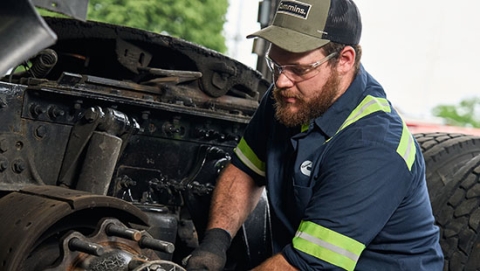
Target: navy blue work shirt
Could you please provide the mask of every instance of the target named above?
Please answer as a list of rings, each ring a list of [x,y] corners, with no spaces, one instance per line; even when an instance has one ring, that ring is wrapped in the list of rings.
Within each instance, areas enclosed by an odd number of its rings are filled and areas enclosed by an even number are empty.
[[[439,230],[435,225],[425,180],[425,164],[420,148],[402,120],[387,99],[382,87],[362,68],[348,89],[324,114],[301,127],[288,128],[276,120],[272,88],[266,93],[235,151],[232,163],[250,175],[260,185],[265,185],[271,210],[273,248],[275,253],[281,252],[289,263],[302,270],[399,270],[443,270],[443,256],[439,243]]]

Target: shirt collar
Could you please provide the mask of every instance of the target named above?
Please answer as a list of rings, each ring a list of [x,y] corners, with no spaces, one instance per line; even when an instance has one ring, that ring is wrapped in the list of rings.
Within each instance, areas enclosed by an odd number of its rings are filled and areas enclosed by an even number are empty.
[[[349,115],[354,109],[357,105],[359,100],[364,96],[363,92],[364,92],[366,88],[367,80],[368,75],[362,64],[360,69],[355,78],[347,89],[334,103],[323,115],[315,119],[314,122],[326,135],[329,139],[335,134],[346,119]]]

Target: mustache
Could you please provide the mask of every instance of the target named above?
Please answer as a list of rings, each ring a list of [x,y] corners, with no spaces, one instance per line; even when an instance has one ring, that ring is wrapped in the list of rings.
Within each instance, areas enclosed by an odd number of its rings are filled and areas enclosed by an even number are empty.
[[[303,97],[297,93],[295,93],[292,91],[286,88],[280,88],[274,87],[273,93],[275,97],[280,98],[280,97],[289,98],[293,98],[300,99]]]

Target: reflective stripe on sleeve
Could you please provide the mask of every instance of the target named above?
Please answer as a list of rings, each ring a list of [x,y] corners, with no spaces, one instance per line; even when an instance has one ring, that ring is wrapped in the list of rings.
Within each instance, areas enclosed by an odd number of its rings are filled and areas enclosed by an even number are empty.
[[[242,136],[242,138],[239,143],[235,149],[234,150],[235,153],[242,162],[253,171],[261,176],[265,176],[265,163],[257,157],[257,156],[249,146]]]
[[[351,238],[309,221],[302,221],[292,242],[294,248],[319,259],[344,269],[345,270],[354,270],[361,253],[365,249],[365,245]]]

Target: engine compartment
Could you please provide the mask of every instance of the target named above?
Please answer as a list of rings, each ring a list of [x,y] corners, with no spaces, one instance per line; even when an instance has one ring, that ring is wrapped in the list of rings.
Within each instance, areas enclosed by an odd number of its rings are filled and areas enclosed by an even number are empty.
[[[125,265],[97,270],[180,270],[181,261],[197,246],[207,223],[210,195],[221,170],[229,162],[231,153],[269,84],[259,73],[218,53],[179,39],[127,27],[91,22],[46,17],[45,20],[58,37],[56,44],[40,52],[0,80],[0,117],[4,125],[0,127],[0,205],[11,206],[16,200],[10,198],[22,198],[19,210],[15,211],[23,215],[14,221],[28,220],[29,226],[39,219],[35,214],[41,211],[51,213],[35,232],[17,236],[20,228],[32,229],[20,222],[1,226],[4,237],[31,245],[17,249],[16,242],[4,247],[2,270],[53,270],[67,266],[75,266],[74,270],[96,270],[99,260],[111,257],[125,259]],[[253,267],[269,255],[269,207],[263,198],[232,244],[227,270],[242,270]],[[59,201],[71,207],[63,213],[54,208],[33,208],[37,202]],[[75,209],[76,198],[64,195],[72,193],[79,197],[91,197],[89,207]],[[123,241],[112,241],[106,230],[110,222],[120,229],[115,236]],[[138,236],[148,236],[156,245],[139,244]],[[11,207],[0,212],[0,217],[11,217]],[[135,238],[118,232],[138,231]],[[125,205],[136,210],[125,216]],[[39,261],[48,250],[48,260]]]

